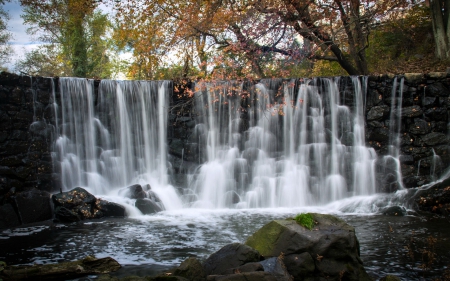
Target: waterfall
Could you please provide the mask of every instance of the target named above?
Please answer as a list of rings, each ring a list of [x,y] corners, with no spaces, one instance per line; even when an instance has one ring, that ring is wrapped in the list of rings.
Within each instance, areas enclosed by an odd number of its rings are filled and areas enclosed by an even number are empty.
[[[58,135],[53,154],[58,166],[63,190],[69,190],[77,186],[84,187],[96,194],[115,195],[119,189],[137,183],[142,185],[149,184],[154,192],[163,200],[167,209],[181,207],[181,202],[173,187],[168,184],[167,174],[168,170],[166,141],[167,135],[167,117],[168,95],[167,91],[170,87],[170,82],[166,81],[120,81],[102,80],[98,88],[98,97],[94,100],[94,81],[89,79],[67,78],[60,78],[60,115],[56,122]]]
[[[365,97],[367,86],[367,77],[352,77],[350,78],[324,78],[293,80],[265,79],[255,84],[247,82],[231,81],[202,82],[196,84],[192,114],[195,118],[195,125],[188,140],[191,147],[196,147],[198,164],[196,168],[180,168],[187,179],[187,184],[176,190],[171,184],[171,164],[168,157],[167,140],[169,97],[172,86],[170,81],[120,81],[102,80],[95,91],[94,80],[73,78],[59,78],[59,96],[53,93],[56,133],[53,155],[56,169],[60,175],[62,190],[69,190],[77,186],[84,187],[98,195],[118,195],[120,190],[132,184],[150,185],[152,189],[161,199],[168,210],[184,206],[198,208],[241,208],[294,207],[324,204],[353,196],[370,195],[376,192],[375,164],[377,157],[374,149],[365,145]],[[181,163],[187,167],[193,163],[185,163],[183,148]]]
[[[191,180],[188,190],[194,193],[191,205],[195,207],[216,208],[230,207],[247,208],[272,207],[290,207],[323,204],[354,195],[367,195],[375,193],[375,168],[376,154],[374,150],[365,146],[364,117],[364,97],[367,80],[363,78],[354,77],[352,96],[354,100],[352,107],[342,104],[339,88],[339,79],[306,79],[297,86],[295,79],[284,83],[282,79],[274,80],[263,80],[257,84],[248,96],[243,89],[243,83],[222,82],[218,83],[204,83],[197,85],[196,97],[199,118],[196,127],[196,137],[203,163],[190,176]],[[239,105],[251,103],[248,109]]]

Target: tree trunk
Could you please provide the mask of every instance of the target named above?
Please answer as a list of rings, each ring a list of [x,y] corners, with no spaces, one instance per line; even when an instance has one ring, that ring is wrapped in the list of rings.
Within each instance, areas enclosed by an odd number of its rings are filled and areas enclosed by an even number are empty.
[[[94,274],[102,274],[116,271],[121,267],[119,263],[113,259],[109,257],[99,259],[89,256],[81,260],[71,262],[67,262],[56,264],[51,264],[27,266],[6,266],[0,273],[0,280],[16,280],[65,280],[77,278],[87,275]]]
[[[440,59],[446,59],[450,58],[450,24],[449,20],[450,0],[430,0],[430,10],[432,19],[433,31],[436,47],[436,57]]]

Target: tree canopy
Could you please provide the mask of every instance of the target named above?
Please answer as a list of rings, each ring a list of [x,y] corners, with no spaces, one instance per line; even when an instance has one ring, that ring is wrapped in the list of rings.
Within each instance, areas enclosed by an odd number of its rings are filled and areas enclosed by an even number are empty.
[[[40,35],[40,39],[51,44],[29,54],[23,64],[36,68],[35,63],[40,65],[38,72],[53,68],[55,72],[84,77],[106,77],[112,73],[110,54],[120,52],[131,52],[132,56],[127,72],[128,77],[135,79],[192,78],[229,78],[244,77],[259,78],[277,76],[283,77],[339,74],[362,75],[395,69],[395,65],[408,64],[416,58],[428,57],[432,48],[438,59],[448,59],[450,42],[448,12],[449,0],[210,0],[206,1],[194,0],[119,0],[20,0],[25,9],[24,21],[32,26],[31,33]],[[98,9],[100,3],[109,7],[112,11],[111,23]],[[406,43],[414,47],[407,51],[400,47]],[[410,42],[428,42],[421,46]]]

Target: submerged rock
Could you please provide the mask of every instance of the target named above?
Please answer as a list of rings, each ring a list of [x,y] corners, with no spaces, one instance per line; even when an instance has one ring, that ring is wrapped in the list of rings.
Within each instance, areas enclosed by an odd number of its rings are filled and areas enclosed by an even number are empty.
[[[264,258],[283,256],[288,261],[286,265],[288,272],[293,276],[295,280],[315,280],[319,277],[329,280],[371,280],[364,268],[359,255],[359,243],[356,237],[354,228],[342,220],[330,215],[312,214],[316,226],[311,230],[299,225],[294,219],[279,220],[273,221],[265,225],[250,237],[248,239],[245,244],[257,250]],[[302,258],[306,264],[294,262],[301,254]],[[313,271],[310,256],[314,262],[314,269]],[[297,270],[299,266],[304,270]]]
[[[406,210],[404,207],[396,206],[390,206],[392,207],[388,207],[381,210],[381,212],[383,215],[392,216],[405,216],[406,214]]]

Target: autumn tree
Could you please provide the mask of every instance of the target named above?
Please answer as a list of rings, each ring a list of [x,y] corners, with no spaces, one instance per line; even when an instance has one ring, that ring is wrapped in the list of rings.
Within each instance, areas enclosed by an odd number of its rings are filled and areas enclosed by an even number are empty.
[[[42,74],[50,72],[50,66],[54,66],[52,75],[60,75],[82,77],[90,77],[107,78],[111,76],[111,70],[112,66],[109,53],[110,43],[104,37],[110,26],[108,16],[95,10],[99,1],[93,0],[21,0],[24,10],[23,18],[25,23],[32,25],[28,32],[33,35],[38,35],[38,39],[46,43],[38,51],[34,51],[18,64],[18,67],[30,67],[32,62],[39,62],[43,63],[42,67],[35,67],[35,70],[46,69]],[[45,62],[45,57],[57,60],[53,62]]]

